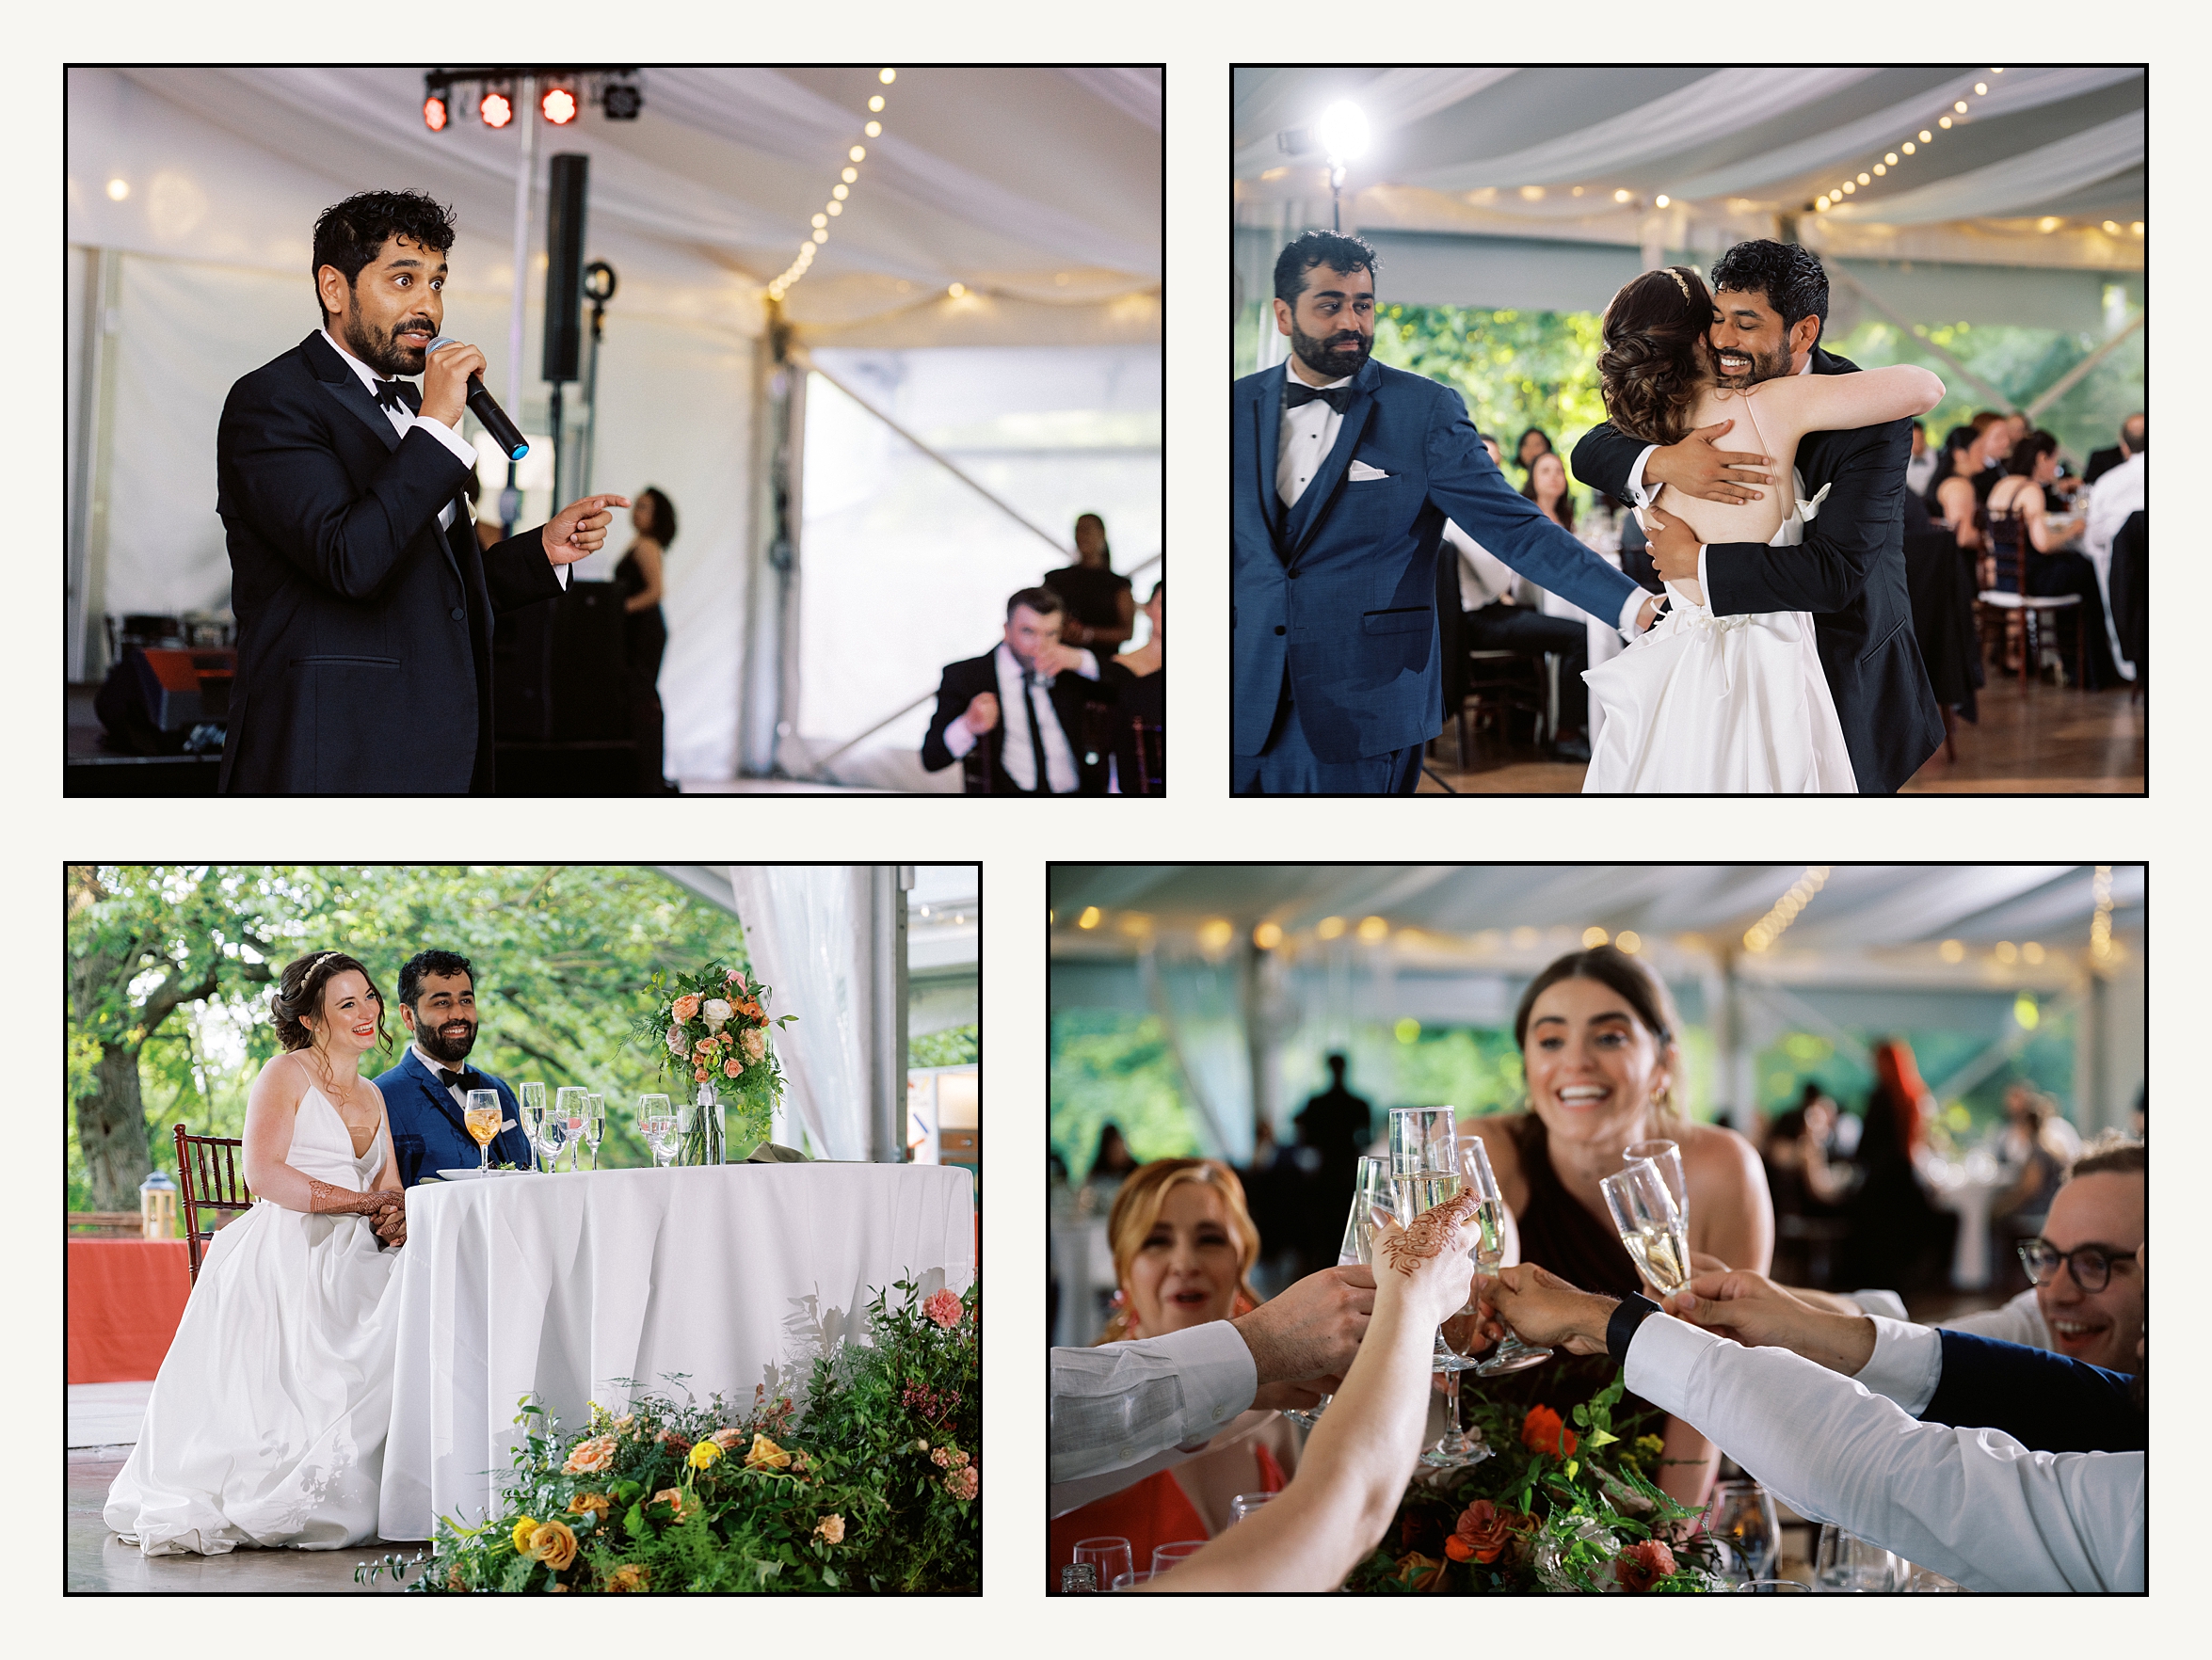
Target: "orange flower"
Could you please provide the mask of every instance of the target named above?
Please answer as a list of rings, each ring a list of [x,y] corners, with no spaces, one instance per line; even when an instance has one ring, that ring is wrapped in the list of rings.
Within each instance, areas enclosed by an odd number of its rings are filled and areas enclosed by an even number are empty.
[[[1576,1454],[1578,1439],[1574,1431],[1566,1427],[1559,1414],[1548,1407],[1539,1404],[1531,1408],[1525,1418],[1520,1436],[1523,1445],[1532,1450],[1570,1458]]]
[[[609,1468],[613,1461],[616,1444],[613,1435],[600,1435],[579,1443],[571,1449],[563,1466],[565,1474],[585,1474],[601,1472]]]
[[[578,1493],[571,1498],[569,1507],[569,1512],[581,1515],[587,1514],[603,1523],[611,1509],[611,1498],[605,1493]]]
[[[1448,1563],[1419,1553],[1410,1553],[1399,1559],[1397,1565],[1401,1582],[1413,1590],[1436,1590],[1445,1588],[1448,1572]]]
[[[553,1521],[542,1524],[532,1532],[524,1555],[541,1561],[555,1573],[564,1571],[573,1563],[578,1548],[574,1533],[564,1524]]]
[[[671,1014],[678,1022],[688,1022],[698,1015],[701,1000],[697,995],[687,994],[677,998],[671,1005]]]
[[[1454,1535],[1445,1543],[1447,1555],[1459,1561],[1473,1560],[1485,1564],[1494,1562],[1509,1544],[1512,1535],[1532,1522],[1532,1518],[1509,1509],[1503,1509],[1489,1500],[1476,1500],[1460,1515]]]
[[[697,1508],[696,1501],[688,1501],[688,1495],[685,1489],[672,1487],[656,1492],[650,1502],[668,1504],[673,1513],[673,1519],[680,1524]]]
[[[605,1588],[608,1592],[615,1593],[647,1591],[649,1584],[649,1572],[645,1566],[638,1564],[625,1564],[608,1577]]]
[[[1656,1581],[1675,1572],[1676,1566],[1671,1548],[1659,1540],[1643,1540],[1628,1545],[1615,1560],[1613,1566],[1614,1575],[1627,1591],[1645,1592]]]
[[[780,1469],[790,1467],[793,1456],[778,1446],[766,1436],[756,1434],[745,1460],[745,1466],[749,1469],[768,1468]]]

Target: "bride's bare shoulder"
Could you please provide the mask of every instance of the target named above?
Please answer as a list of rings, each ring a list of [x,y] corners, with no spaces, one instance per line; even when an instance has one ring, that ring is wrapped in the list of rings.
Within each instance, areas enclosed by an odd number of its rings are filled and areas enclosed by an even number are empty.
[[[314,1081],[302,1054],[295,1051],[278,1055],[267,1062],[256,1077],[249,1093],[254,1102],[268,1108],[297,1109]]]

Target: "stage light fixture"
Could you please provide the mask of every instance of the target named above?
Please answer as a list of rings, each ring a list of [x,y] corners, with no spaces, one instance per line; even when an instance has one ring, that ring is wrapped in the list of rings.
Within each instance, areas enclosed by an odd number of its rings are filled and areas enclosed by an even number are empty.
[[[544,92],[540,100],[541,114],[546,121],[556,126],[565,126],[574,121],[578,113],[578,104],[572,89],[563,85],[554,85]]]
[[[434,92],[425,97],[423,107],[423,119],[427,129],[434,133],[443,131],[449,123],[450,114],[446,99],[443,94]]]
[[[633,78],[625,75],[606,81],[602,88],[601,101],[603,113],[609,120],[635,120],[642,108],[642,90]]]
[[[503,129],[513,120],[513,107],[510,100],[505,93],[495,90],[487,90],[480,101],[479,107],[480,116],[486,125],[494,129]]]

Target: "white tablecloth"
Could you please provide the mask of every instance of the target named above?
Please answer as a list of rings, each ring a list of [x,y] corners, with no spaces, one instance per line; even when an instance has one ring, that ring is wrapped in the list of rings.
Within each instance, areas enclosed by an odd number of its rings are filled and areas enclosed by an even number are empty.
[[[402,1254],[393,1416],[382,1477],[379,1533],[391,1540],[428,1538],[435,1514],[473,1525],[487,1516],[522,1430],[513,1423],[520,1397],[533,1392],[569,1429],[584,1423],[590,1399],[617,1410],[631,1393],[611,1380],[633,1378],[639,1389],[669,1390],[663,1374],[681,1373],[699,1400],[717,1391],[748,1411],[757,1386],[795,1393],[820,1353],[864,1329],[865,1309],[875,1291],[910,1277],[925,1295],[942,1285],[964,1291],[974,1274],[972,1177],[960,1167],[823,1163],[640,1170],[511,1177],[418,1187],[409,1193],[409,1240]]]

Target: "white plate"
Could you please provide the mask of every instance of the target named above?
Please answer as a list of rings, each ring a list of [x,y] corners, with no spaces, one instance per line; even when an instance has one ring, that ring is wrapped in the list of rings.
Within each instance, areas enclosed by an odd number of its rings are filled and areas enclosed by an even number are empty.
[[[475,1179],[487,1175],[497,1175],[524,1173],[519,1171],[483,1170],[473,1167],[457,1169],[440,1169],[435,1173],[441,1180],[453,1181]]]

